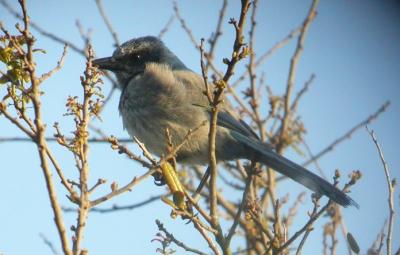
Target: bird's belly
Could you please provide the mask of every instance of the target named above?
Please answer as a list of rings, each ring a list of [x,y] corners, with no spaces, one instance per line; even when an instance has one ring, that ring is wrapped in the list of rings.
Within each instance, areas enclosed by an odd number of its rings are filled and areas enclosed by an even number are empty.
[[[162,116],[157,112],[138,110],[133,111],[131,110],[128,112],[121,108],[121,113],[124,127],[128,132],[131,137],[135,137],[146,146],[149,151],[157,156],[161,157],[166,155],[167,142],[166,129],[168,129],[174,146],[178,145],[185,141],[183,145],[179,150],[177,154],[178,161],[182,163],[193,164],[205,164],[208,160],[207,154],[208,148],[208,125],[201,126],[197,131],[191,135],[196,139],[185,139],[190,129],[193,129],[197,127],[196,123],[189,124],[187,123],[183,123],[178,119],[171,119],[171,116]]]
[[[128,113],[122,110],[121,113],[124,127],[132,138],[135,137],[146,146],[146,147],[150,152],[160,157],[163,153],[163,148],[165,148],[165,139],[161,132],[161,128],[158,121],[153,118],[147,114],[142,114],[134,113],[131,111]]]

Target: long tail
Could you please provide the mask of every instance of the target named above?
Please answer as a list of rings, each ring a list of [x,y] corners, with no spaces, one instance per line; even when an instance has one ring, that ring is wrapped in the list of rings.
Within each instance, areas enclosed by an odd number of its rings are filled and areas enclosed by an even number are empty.
[[[313,191],[319,194],[325,195],[337,203],[345,207],[352,205],[359,208],[359,205],[350,197],[327,181],[315,174],[309,171],[303,167],[283,157],[276,153],[266,145],[253,139],[237,134],[238,135],[232,134],[236,139],[247,145],[247,147],[253,151],[257,160],[284,175],[303,185]]]

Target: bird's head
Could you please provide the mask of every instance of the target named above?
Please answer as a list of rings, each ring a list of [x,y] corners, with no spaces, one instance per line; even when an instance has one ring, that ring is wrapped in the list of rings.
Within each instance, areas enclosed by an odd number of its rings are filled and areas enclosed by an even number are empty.
[[[112,56],[93,60],[93,65],[101,69],[112,71],[116,76],[118,80],[119,86],[124,87],[128,84],[130,80],[144,72],[147,64],[150,63],[156,63],[168,65],[173,70],[186,69],[185,65],[169,50],[159,38],[152,36],[147,36],[129,40],[124,43],[115,50]]]

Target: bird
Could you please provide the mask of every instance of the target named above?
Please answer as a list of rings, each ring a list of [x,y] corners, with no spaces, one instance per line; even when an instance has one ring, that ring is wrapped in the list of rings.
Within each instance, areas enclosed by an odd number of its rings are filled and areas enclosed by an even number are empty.
[[[143,143],[150,152],[158,156],[164,155],[166,146],[165,139],[165,129],[169,130],[172,140],[177,144],[184,140],[188,130],[198,127],[196,133],[178,150],[176,159],[179,163],[191,165],[205,165],[209,162],[208,155],[208,143],[209,125],[200,125],[205,122],[209,123],[211,115],[208,98],[204,95],[205,85],[203,77],[190,69],[156,36],[145,36],[129,40],[117,47],[110,57],[99,58],[92,61],[93,65],[102,70],[111,71],[116,77],[117,85],[121,91],[118,109],[122,118],[123,125],[131,137],[136,137]],[[335,202],[345,207],[351,206],[360,207],[352,198],[324,179],[296,163],[276,153],[270,144],[261,141],[256,134],[234,111],[229,103],[223,102],[219,105],[216,138],[216,156],[219,162],[240,159],[254,160],[273,169],[310,189],[319,195],[324,195]]]

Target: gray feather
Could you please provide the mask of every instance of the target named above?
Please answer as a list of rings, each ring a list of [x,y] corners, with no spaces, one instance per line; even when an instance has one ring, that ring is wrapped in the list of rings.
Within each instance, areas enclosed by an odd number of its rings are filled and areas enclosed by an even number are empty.
[[[210,121],[210,113],[206,107],[199,107],[199,105],[208,106],[208,101],[203,92],[205,88],[203,78],[189,69],[156,37],[148,36],[127,41],[115,50],[113,56],[94,60],[93,64],[102,69],[110,70],[116,75],[121,91],[119,108],[123,121],[124,126],[131,136],[136,136],[153,153],[159,156],[164,155],[166,146],[165,129],[168,128],[172,136],[173,141],[178,144],[182,141],[189,130],[197,127],[206,120]],[[216,141],[216,152],[218,160],[233,160],[243,158],[253,160],[255,159],[300,183],[317,193],[325,195],[343,206],[352,205],[359,207],[352,199],[328,182],[293,162],[275,153],[269,145],[261,142],[255,132],[235,114],[229,103],[223,102],[219,106]],[[208,164],[208,141],[209,125],[205,125],[199,129],[195,135],[184,144],[178,153],[177,159],[180,163],[193,164]]]

